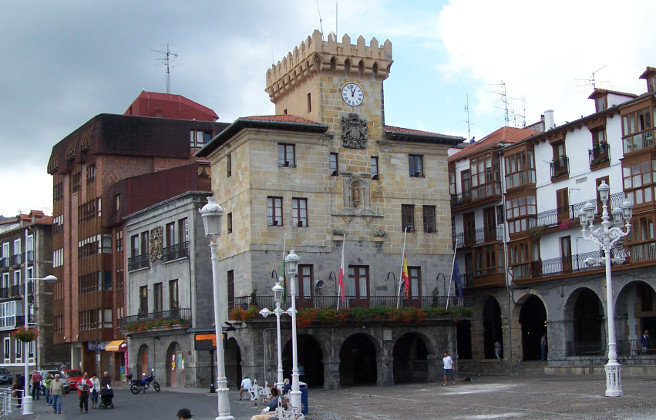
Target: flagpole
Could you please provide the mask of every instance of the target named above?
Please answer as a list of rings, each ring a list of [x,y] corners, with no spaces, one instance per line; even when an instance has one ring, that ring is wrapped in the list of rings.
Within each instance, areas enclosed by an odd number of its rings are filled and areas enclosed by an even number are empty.
[[[453,281],[453,274],[455,265],[456,253],[454,249],[454,254],[452,263],[452,267],[450,277],[448,290],[447,295],[447,300],[446,304],[445,309],[448,309],[450,300],[450,295],[451,285]]]
[[[406,236],[407,234],[407,225],[404,230],[404,238],[403,247],[401,255],[402,260],[401,269],[399,277],[399,283],[397,287],[397,304],[396,306],[398,310],[400,306],[400,294],[401,286],[403,279],[403,266],[405,259]]]
[[[343,284],[344,266],[344,254],[346,235],[346,231],[344,234],[342,248],[341,263],[340,267],[341,281]],[[337,306],[337,310],[341,309],[340,308],[340,301],[342,298],[342,286],[340,282],[340,279],[338,277],[338,287]]]

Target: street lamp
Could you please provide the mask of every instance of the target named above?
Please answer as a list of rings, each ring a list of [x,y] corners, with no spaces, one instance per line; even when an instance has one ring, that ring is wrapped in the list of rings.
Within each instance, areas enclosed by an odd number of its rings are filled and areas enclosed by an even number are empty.
[[[224,354],[222,334],[222,311],[220,306],[225,300],[223,294],[223,285],[219,285],[219,272],[217,252],[218,248],[217,238],[220,234],[221,220],[224,210],[215,200],[214,196],[208,196],[208,202],[198,211],[203,219],[203,223],[206,237],[210,238],[211,259],[213,291],[214,307],[214,318],[216,341],[217,364],[218,372],[217,385],[218,407],[218,417],[214,420],[231,420],[235,418],[230,415],[230,409],[228,397],[227,379],[225,373]]]
[[[272,288],[274,295],[274,299],[276,306],[274,310],[272,311],[267,308],[262,309],[260,313],[264,318],[268,317],[271,313],[275,314],[277,323],[276,327],[277,335],[277,380],[276,387],[280,390],[282,390],[283,384],[283,371],[281,353],[281,328],[280,317],[283,313],[287,313],[287,311],[283,311],[280,306],[283,289],[279,282],[277,282]]]
[[[32,397],[28,393],[30,381],[29,378],[29,342],[24,342],[23,354],[24,362],[24,396],[22,404],[23,406],[23,415],[33,414],[32,409],[33,401]],[[27,331],[29,327],[28,300],[28,295],[29,291],[28,286],[29,282],[43,281],[52,282],[56,281],[58,279],[53,275],[49,275],[43,278],[26,278],[24,284],[24,311],[23,315],[24,319],[24,327]],[[33,294],[35,294],[35,290],[33,290]],[[25,263],[27,265],[27,259]]]
[[[298,362],[297,347],[296,318],[296,287],[295,285],[299,259],[292,248],[285,259],[285,265],[290,278],[291,313],[292,333],[292,389],[290,392],[290,402],[293,408],[301,408],[301,394],[299,384]]]
[[[606,378],[606,388],[605,395],[617,397],[622,395],[621,382],[621,366],[617,361],[614,305],[611,269],[611,259],[620,262],[621,258],[613,259],[611,255],[612,248],[615,243],[629,234],[631,229],[631,222],[633,204],[626,200],[621,204],[621,208],[615,208],[612,212],[614,222],[610,221],[607,204],[609,197],[610,187],[603,180],[598,188],[599,196],[602,203],[602,218],[601,227],[594,227],[595,207],[594,203],[588,202],[579,213],[583,237],[600,245],[604,252],[604,258],[586,260],[586,264],[591,265],[605,263],[607,324],[608,338],[608,361],[605,366]],[[621,227],[624,222],[625,230]]]

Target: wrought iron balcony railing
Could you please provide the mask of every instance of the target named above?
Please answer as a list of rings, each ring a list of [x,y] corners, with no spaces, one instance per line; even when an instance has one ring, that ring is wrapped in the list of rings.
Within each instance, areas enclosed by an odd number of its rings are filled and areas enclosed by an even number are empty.
[[[189,242],[188,241],[178,244],[172,245],[168,247],[163,250],[163,261],[169,261],[182,258],[185,258],[189,256]]]
[[[609,152],[610,148],[607,142],[603,142],[594,145],[592,149],[589,149],[589,162],[591,168],[610,162],[610,156]]]
[[[145,268],[150,266],[149,254],[143,254],[135,256],[128,258],[128,270],[131,271],[140,269]]]
[[[561,156],[551,162],[550,161],[551,179],[558,178],[565,175],[568,175],[570,170],[569,165],[569,158],[566,156]]]
[[[128,324],[136,322],[154,321],[160,319],[165,320],[174,319],[178,320],[178,319],[190,321],[191,319],[191,312],[190,308],[179,308],[170,310],[154,312],[123,317],[119,321],[119,326],[124,327]]]

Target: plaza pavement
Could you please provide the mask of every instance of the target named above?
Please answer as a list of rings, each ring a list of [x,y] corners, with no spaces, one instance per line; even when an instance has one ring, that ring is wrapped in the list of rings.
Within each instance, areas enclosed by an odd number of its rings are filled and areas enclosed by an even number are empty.
[[[309,388],[310,414],[305,417],[309,420],[376,419],[553,419],[656,419],[656,377],[623,377],[624,396],[617,398],[604,397],[605,377],[593,376],[502,375],[475,377],[471,383],[461,382],[444,386],[440,383],[408,384],[385,387],[373,386],[348,387],[331,391]],[[67,397],[63,416],[54,416],[43,402],[35,404],[35,416],[20,416],[20,410],[7,418],[66,419],[77,418],[92,419],[174,419],[178,407],[190,407],[195,419],[214,419],[217,414],[217,397],[203,389],[164,388],[161,393],[150,392],[133,396],[126,387],[117,387],[116,410],[94,410],[88,415],[81,414],[75,406],[76,396]],[[262,406],[255,406],[249,401],[238,401],[237,392],[230,390],[231,414],[238,420],[247,419],[260,412]]]

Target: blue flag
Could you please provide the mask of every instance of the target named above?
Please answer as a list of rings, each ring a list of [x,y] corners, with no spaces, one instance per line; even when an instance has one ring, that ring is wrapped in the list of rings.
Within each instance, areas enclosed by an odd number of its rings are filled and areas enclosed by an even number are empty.
[[[457,261],[454,260],[454,265],[452,273],[452,279],[451,279],[455,284],[457,289],[456,290],[458,297],[462,298],[463,297],[462,284],[460,276],[459,269]]]

